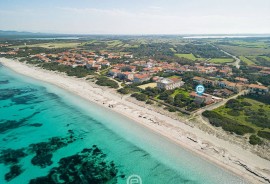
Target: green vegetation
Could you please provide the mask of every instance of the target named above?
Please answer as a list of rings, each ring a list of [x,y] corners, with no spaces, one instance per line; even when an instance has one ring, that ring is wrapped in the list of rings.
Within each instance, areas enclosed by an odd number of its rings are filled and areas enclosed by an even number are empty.
[[[245,64],[249,65],[253,65],[270,66],[270,50],[269,39],[263,38],[244,38],[242,39],[230,39],[219,41],[215,43],[218,47],[234,55],[239,56],[239,57]]]
[[[222,64],[226,63],[230,63],[234,62],[234,59],[232,58],[214,58],[208,61],[212,63]]]
[[[142,93],[148,96],[157,100],[160,100],[167,104],[170,108],[168,110],[174,107],[184,109],[188,111],[192,111],[198,109],[200,106],[194,103],[192,98],[190,98],[189,93],[186,89],[181,88],[177,88],[173,90],[163,90],[156,88],[149,88],[149,87],[142,91]]]
[[[257,65],[265,66],[270,67],[270,55],[268,54],[269,55],[264,55],[250,56],[246,56],[246,58],[247,58]]]
[[[270,103],[270,94],[265,94],[267,95],[247,95],[247,97],[254,100],[262,103],[263,104],[268,104],[269,107]]]
[[[197,58],[191,53],[189,54],[176,54],[174,55],[180,58],[186,58],[193,61],[198,60],[204,60],[204,58]]]
[[[253,145],[258,145],[256,144],[261,145],[263,142],[260,138],[255,135],[251,135],[249,138],[249,143]]]
[[[253,56],[267,54],[270,52],[270,48],[269,47],[263,48],[253,48],[241,46],[236,46],[220,44],[220,45],[217,46],[224,50],[234,55],[239,56],[247,56],[251,55]]]
[[[74,68],[70,66],[63,65],[56,63],[41,63],[37,66],[39,66],[45,69],[55,71],[63,72],[67,74],[69,76],[75,76],[80,78],[85,77],[88,75],[93,75],[94,73],[93,71],[89,70],[84,67],[80,67],[80,66]]]
[[[119,93],[124,94],[128,94],[132,91],[130,89],[126,88],[121,88],[117,90]]]
[[[269,139],[270,131],[270,105],[245,97],[241,97],[237,99],[232,99],[228,101],[225,105],[216,109],[212,111],[205,111],[202,115],[208,118],[210,123],[215,126],[221,126],[224,130],[236,133],[236,134],[243,135],[246,133],[254,133],[263,138]],[[251,141],[253,144],[256,140],[258,145],[259,141],[256,137],[252,136]]]
[[[230,119],[221,115],[214,111],[204,111],[202,115],[208,118],[210,123],[214,126],[218,127],[222,127],[225,131],[227,131],[235,133],[239,135],[243,135],[247,133],[252,133],[256,132],[250,127],[240,124],[236,121],[232,119]]]
[[[228,56],[221,51],[214,47],[208,44],[187,44],[183,45],[176,45],[178,46],[174,49],[178,52],[176,53],[181,53],[188,54],[192,53],[195,57],[200,58],[220,58],[222,57],[227,58]]]
[[[268,56],[259,56],[257,57],[256,58],[256,62],[258,65],[270,67],[270,57]]]
[[[269,76],[263,76],[259,74],[257,69],[251,68],[247,66],[243,66],[243,65],[239,68],[242,70],[238,70],[234,68],[234,72],[236,73],[235,77],[238,76],[242,76],[240,77],[246,78],[248,79],[250,83],[255,83],[259,82],[266,86],[269,86],[270,84]],[[264,98],[264,100],[268,101],[266,97],[265,99],[263,95],[262,97],[261,95],[257,97],[257,99],[262,98],[260,97]]]
[[[142,101],[147,101],[148,100],[148,96],[144,94],[140,93],[135,93],[131,95],[131,96],[136,98],[137,100]]]
[[[184,89],[180,88],[179,88],[175,90],[174,90],[173,94],[170,96],[175,97],[175,96],[180,94],[185,98],[189,98],[189,92]]]
[[[270,132],[268,132],[260,130],[258,133],[258,137],[259,136],[266,139],[270,140]]]
[[[104,77],[99,77],[96,82],[96,84],[100,85],[101,86],[108,86],[112,88],[119,88],[119,87],[118,83],[114,81],[109,79],[110,78]]]
[[[117,90],[119,93],[123,94],[136,93],[141,92],[142,89],[138,87],[134,84],[130,85],[124,85],[124,87]]]
[[[246,57],[242,56],[239,56],[240,60],[242,61],[247,65],[255,65],[255,63],[251,60]]]
[[[81,43],[75,42],[67,43],[69,42],[59,42],[61,43],[55,42],[51,42],[47,43],[43,43],[22,45],[13,46],[10,48],[23,48],[27,47],[29,48],[36,47],[40,47],[49,49],[58,48],[74,48],[78,46],[80,46]]]

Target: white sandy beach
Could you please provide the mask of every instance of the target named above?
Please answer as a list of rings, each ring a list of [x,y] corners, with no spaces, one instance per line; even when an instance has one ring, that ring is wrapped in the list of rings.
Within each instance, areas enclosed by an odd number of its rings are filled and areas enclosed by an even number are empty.
[[[127,98],[115,93],[114,90],[98,86],[86,80],[67,76],[63,74],[45,70],[24,64],[10,59],[0,58],[0,63],[18,73],[40,80],[53,84],[80,96],[85,99],[94,102],[130,118],[144,126],[147,127],[165,137],[186,148],[195,152],[204,158],[209,160],[244,178],[251,183],[270,183],[270,161],[262,158],[236,144],[220,139],[213,135],[207,133],[195,127],[191,127],[184,123],[161,114],[155,111],[138,105]]]

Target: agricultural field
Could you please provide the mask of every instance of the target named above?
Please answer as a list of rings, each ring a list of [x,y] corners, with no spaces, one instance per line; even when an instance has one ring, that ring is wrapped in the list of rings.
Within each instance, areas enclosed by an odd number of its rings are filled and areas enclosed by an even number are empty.
[[[268,54],[270,53],[270,47],[269,40],[246,40],[248,41],[240,40],[228,40],[230,41],[222,42],[217,42],[218,47],[234,55],[239,56],[254,56]]]
[[[183,57],[181,58],[186,58],[192,60],[192,61],[199,60],[203,60],[203,58],[197,58],[191,53],[189,54],[176,54],[174,55],[180,58]]]
[[[270,62],[270,57],[266,56],[258,56],[265,59]]]
[[[72,43],[66,42],[60,42],[62,43],[54,42],[50,42],[48,43],[43,43],[26,45],[12,46],[12,48],[17,48],[32,47],[40,47],[49,49],[52,48],[50,49],[57,48],[73,48],[77,47],[81,45],[81,43],[77,42],[70,42]]]
[[[208,62],[220,64],[226,63],[230,63],[234,62],[234,59],[232,58],[212,58],[214,59],[210,59]]]
[[[246,56],[246,58],[250,60],[256,64],[256,65],[267,66],[269,67],[270,65],[270,57],[268,56]]]
[[[157,83],[150,83],[146,84],[138,86],[138,87],[142,89],[146,89],[148,87],[153,88],[157,87]]]
[[[243,56],[239,56],[240,60],[247,64],[248,65],[255,65],[255,63],[251,60],[246,57]]]
[[[177,52],[174,48],[170,48],[171,51],[175,53]]]

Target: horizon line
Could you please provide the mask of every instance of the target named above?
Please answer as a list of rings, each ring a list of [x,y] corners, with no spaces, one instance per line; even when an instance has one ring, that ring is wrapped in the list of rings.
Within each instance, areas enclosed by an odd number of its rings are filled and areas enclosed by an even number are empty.
[[[137,36],[145,36],[160,35],[164,35],[168,36],[173,35],[173,36],[190,35],[244,35],[267,35],[269,34],[270,36],[270,32],[268,33],[129,33],[131,34],[125,33],[65,33],[47,32],[43,32],[29,31],[21,30],[23,31],[13,30],[6,30],[0,29],[0,31],[7,32],[13,32],[24,33],[41,34],[46,34],[71,35],[113,35],[117,36],[120,35]]]

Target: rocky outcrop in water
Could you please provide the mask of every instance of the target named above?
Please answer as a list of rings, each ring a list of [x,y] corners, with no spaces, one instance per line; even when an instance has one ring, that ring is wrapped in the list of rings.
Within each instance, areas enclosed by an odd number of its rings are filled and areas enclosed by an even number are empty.
[[[0,89],[0,100],[6,100],[8,99],[18,97],[16,96],[21,95],[37,91],[36,89],[28,88],[22,88],[20,89]]]
[[[77,139],[74,135],[74,132],[71,130],[68,131],[68,136],[63,138],[59,137],[55,137],[51,138],[46,142],[43,142],[32,144],[27,147],[15,150],[14,149],[10,149],[2,150],[0,153],[0,164],[2,163],[5,165],[10,165],[10,172],[5,175],[5,179],[8,181],[12,180],[14,178],[23,172],[23,171],[18,164],[22,158],[32,154],[35,154],[31,161],[32,164],[44,168],[52,164],[53,163],[52,161],[53,153],[57,150],[68,145],[69,144],[73,142]]]
[[[43,168],[48,166],[52,164],[53,163],[51,159],[52,159],[53,155],[54,152],[59,149],[66,146],[70,143],[74,142],[76,140],[73,135],[73,132],[69,132],[70,134],[71,135],[65,138],[54,137],[52,138],[47,142],[43,142],[35,144],[31,144],[30,147],[31,152],[34,152],[35,154],[31,161],[32,164],[35,165],[39,166]]]
[[[10,82],[7,80],[2,80],[1,82],[0,80],[0,84],[8,84]]]
[[[24,118],[21,118],[23,119],[17,121],[13,120],[5,120],[7,121],[1,120],[1,122],[4,121],[3,123],[0,123],[0,133],[3,133],[9,130],[15,129],[25,125],[27,125],[28,120],[35,116],[36,115],[40,113],[38,112],[34,112],[34,113]]]
[[[59,166],[52,169],[47,176],[37,178],[30,181],[30,184],[43,184],[47,183],[54,184],[62,183],[69,184],[86,184],[91,183],[96,184],[109,183],[114,184],[112,183],[117,183],[117,177],[118,171],[113,161],[109,162],[106,159],[106,155],[95,145],[91,148],[82,150],[81,152],[71,156],[63,158],[59,161]],[[124,175],[121,176],[124,177]]]
[[[10,149],[2,150],[0,153],[0,163],[2,163],[6,165],[12,164],[16,164],[18,163],[20,159],[28,155],[25,153],[25,149],[21,148],[23,149],[16,149],[18,150]]]
[[[62,158],[59,162],[59,167],[56,167],[50,170],[50,173],[46,176],[37,178],[30,181],[31,184],[56,183],[86,183],[117,183],[118,171],[114,163],[115,162],[110,162],[106,159],[106,155],[94,144],[91,148],[82,150],[82,151],[74,155],[68,157]],[[33,158],[31,160],[31,164],[44,168],[52,164],[52,159],[54,152],[58,150],[79,139],[79,137],[74,134],[73,130],[68,130],[68,136],[64,137],[54,137],[45,142],[41,142],[32,144],[27,147],[15,150],[11,149],[2,150],[0,153],[0,163],[10,166],[10,171],[4,175],[6,181],[10,181],[19,175],[24,171],[19,164],[20,160],[26,156],[34,154]],[[125,176],[124,174],[120,174],[119,177],[124,178]]]
[[[8,181],[9,181],[21,174],[23,171],[20,165],[17,165],[22,158],[28,155],[25,153],[25,149],[21,148],[23,149],[16,149],[18,150],[10,149],[2,150],[0,153],[0,163],[2,163],[5,165],[12,165],[10,166],[10,170],[9,172],[5,174],[5,180]]]
[[[10,171],[6,174],[5,175],[5,180],[8,181],[9,181],[21,174],[23,171],[24,170],[22,170],[20,165],[14,165],[10,167]]]

